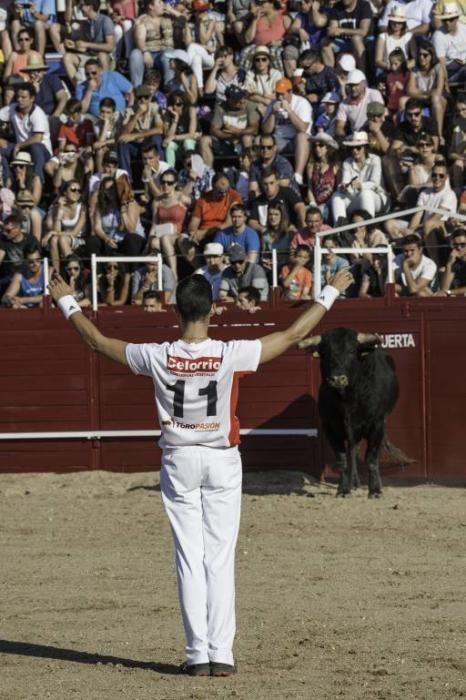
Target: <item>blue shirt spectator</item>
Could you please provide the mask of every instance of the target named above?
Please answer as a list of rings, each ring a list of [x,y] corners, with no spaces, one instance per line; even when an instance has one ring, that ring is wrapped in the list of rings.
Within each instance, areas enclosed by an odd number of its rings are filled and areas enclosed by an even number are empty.
[[[127,98],[132,92],[133,85],[124,77],[119,73],[115,71],[102,71],[97,63],[86,62],[86,73],[87,79],[77,85],[75,93],[76,98],[82,102],[84,111],[98,118],[100,101],[104,98],[112,98],[115,102],[117,112],[124,112],[127,106]],[[89,96],[89,85],[93,88]]]
[[[214,242],[222,245],[224,250],[228,253],[228,249],[235,244],[239,244],[246,252],[248,262],[257,262],[260,249],[260,241],[258,233],[253,229],[246,225],[246,212],[243,204],[237,204],[232,207],[230,212],[232,225],[217,232],[214,238]]]

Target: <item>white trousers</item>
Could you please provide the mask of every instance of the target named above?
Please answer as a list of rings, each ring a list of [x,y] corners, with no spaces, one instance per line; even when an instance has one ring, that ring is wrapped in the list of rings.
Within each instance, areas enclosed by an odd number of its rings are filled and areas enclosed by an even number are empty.
[[[362,209],[368,212],[372,218],[382,211],[386,204],[386,198],[373,190],[363,190],[357,194],[344,194],[338,193],[333,196],[330,202],[333,217],[333,221],[337,222],[340,217],[347,217],[354,209]]]
[[[238,447],[225,449],[191,446],[163,449],[161,476],[161,489],[163,501],[170,523],[174,540],[179,597],[186,639],[186,660],[188,664],[206,663],[212,661],[229,664],[234,664],[232,648],[235,634],[235,602],[234,567],[235,549],[240,523],[242,469]]]
[[[204,81],[203,71],[214,67],[215,61],[215,56],[211,54],[201,45],[196,43],[192,43],[187,48],[187,52],[191,59],[191,67],[198,83],[199,88],[203,89]]]

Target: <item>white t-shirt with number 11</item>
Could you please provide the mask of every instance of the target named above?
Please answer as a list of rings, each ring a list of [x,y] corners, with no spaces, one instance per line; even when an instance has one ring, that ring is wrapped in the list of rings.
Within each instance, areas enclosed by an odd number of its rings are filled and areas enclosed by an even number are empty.
[[[151,377],[154,383],[156,403],[162,435],[161,447],[200,445],[214,447],[228,447],[239,443],[239,422],[236,416],[239,378],[257,370],[261,352],[261,340],[235,340],[227,342],[208,339],[198,344],[180,341],[162,343],[128,344],[126,354],[129,366],[134,373]]]

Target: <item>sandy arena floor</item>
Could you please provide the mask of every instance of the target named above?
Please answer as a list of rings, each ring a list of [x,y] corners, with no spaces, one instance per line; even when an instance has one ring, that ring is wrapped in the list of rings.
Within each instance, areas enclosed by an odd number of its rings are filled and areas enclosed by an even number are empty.
[[[67,475],[0,475],[0,559],[1,565],[0,700],[192,700],[285,700],[363,700],[454,700],[466,696],[466,619],[464,598],[466,522],[466,490],[435,487],[387,488],[381,501],[368,501],[365,492],[337,501],[332,488],[310,484],[300,473],[264,473],[245,476],[242,526],[237,552],[237,595],[238,629],[236,651],[240,674],[230,679],[193,679],[177,674],[184,643],[178,607],[170,535],[158,490],[158,474],[124,475],[98,472]]]

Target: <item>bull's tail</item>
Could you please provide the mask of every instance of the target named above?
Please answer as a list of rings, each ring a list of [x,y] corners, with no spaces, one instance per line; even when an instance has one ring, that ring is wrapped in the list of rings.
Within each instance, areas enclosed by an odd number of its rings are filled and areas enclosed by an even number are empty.
[[[412,464],[416,462],[416,460],[407,456],[404,452],[390,441],[387,436],[385,436],[382,443],[382,447],[387,451],[390,456],[392,462],[396,464],[403,465],[407,465]]]

